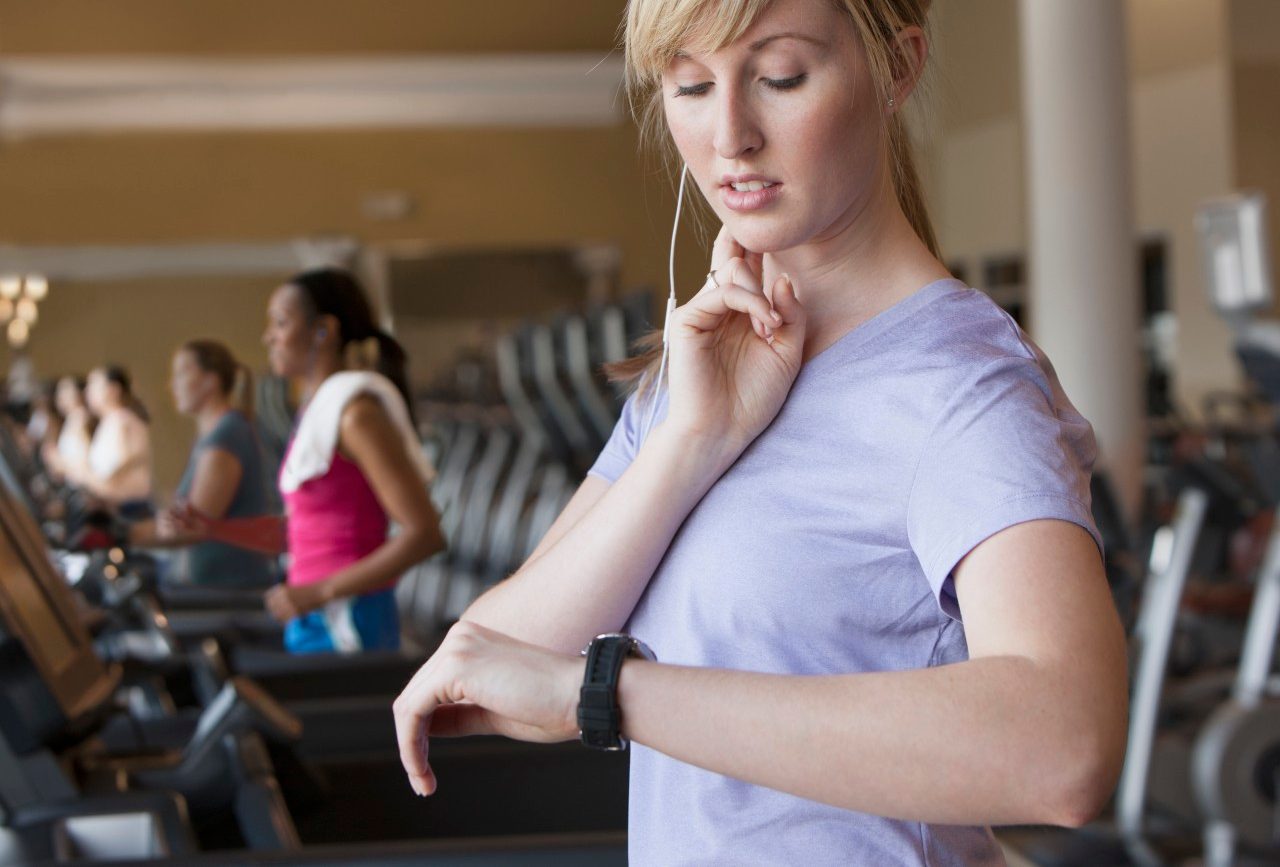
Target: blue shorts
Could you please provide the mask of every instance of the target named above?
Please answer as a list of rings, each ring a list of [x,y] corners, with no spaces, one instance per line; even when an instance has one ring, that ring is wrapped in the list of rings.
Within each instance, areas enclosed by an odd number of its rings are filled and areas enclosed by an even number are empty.
[[[284,643],[287,650],[293,653],[322,653],[329,652],[352,653],[368,650],[398,650],[400,646],[400,633],[397,609],[393,589],[371,594],[341,599],[287,622],[284,632]]]

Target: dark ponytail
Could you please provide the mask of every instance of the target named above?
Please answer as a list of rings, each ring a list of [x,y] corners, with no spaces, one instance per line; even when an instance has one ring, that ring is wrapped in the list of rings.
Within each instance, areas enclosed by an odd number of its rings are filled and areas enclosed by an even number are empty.
[[[361,286],[349,272],[335,268],[322,268],[302,272],[287,281],[299,289],[309,322],[320,316],[331,316],[337,321],[339,349],[350,365],[374,370],[389,379],[401,394],[412,418],[413,410],[407,375],[407,354],[399,342],[376,324],[367,296]]]
[[[104,377],[107,381],[116,385],[120,388],[124,405],[142,421],[149,424],[150,416],[144,405],[132,390],[131,377],[127,370],[119,365],[109,364],[100,368]]]

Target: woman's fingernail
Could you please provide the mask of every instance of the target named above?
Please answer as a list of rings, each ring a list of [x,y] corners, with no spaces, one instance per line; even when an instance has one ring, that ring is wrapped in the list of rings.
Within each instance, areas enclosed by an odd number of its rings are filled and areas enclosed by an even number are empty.
[[[772,329],[766,326],[764,328],[764,333],[765,339],[770,341],[774,338],[774,333]]]
[[[772,310],[771,315],[772,319],[776,326],[781,326],[784,322],[782,317],[776,310]]]

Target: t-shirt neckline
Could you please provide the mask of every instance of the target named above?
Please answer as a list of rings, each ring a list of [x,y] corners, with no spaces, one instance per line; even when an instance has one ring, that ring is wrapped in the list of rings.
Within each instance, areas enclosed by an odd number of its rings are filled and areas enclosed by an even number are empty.
[[[804,365],[801,372],[817,372],[845,357],[864,344],[900,323],[939,298],[968,288],[964,282],[955,278],[942,278],[925,285],[906,297],[852,328]]]

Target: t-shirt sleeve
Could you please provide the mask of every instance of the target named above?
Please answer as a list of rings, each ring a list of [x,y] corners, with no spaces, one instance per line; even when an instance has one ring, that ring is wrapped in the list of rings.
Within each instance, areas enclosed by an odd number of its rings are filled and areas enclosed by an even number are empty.
[[[1097,451],[1092,429],[1034,358],[1006,357],[988,364],[950,397],[924,447],[913,482],[908,507],[908,538],[943,612],[960,620],[951,571],[974,547],[1004,529],[1031,520],[1056,519],[1075,523],[1089,532],[1101,549],[1101,539],[1090,512],[1089,478]]]
[[[214,428],[202,444],[204,448],[215,448],[228,452],[242,464],[245,462],[247,449],[252,440],[252,433],[247,422],[240,417],[228,417]]]
[[[637,394],[633,393],[625,402],[622,411],[610,437],[588,473],[612,484],[621,476],[635,458],[643,438],[641,429],[643,412],[642,407],[648,405],[639,400]]]

